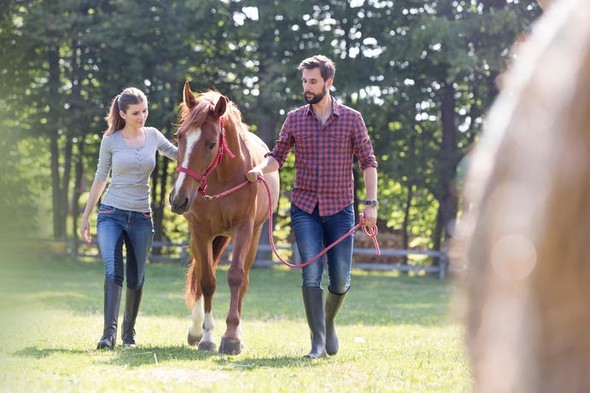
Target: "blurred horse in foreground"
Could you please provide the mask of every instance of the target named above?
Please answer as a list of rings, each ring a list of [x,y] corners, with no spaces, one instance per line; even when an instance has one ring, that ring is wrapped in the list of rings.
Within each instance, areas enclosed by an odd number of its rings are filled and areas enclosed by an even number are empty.
[[[464,194],[472,208],[461,225],[454,245],[455,261],[468,266],[464,295],[467,331],[467,342],[477,392],[590,392],[590,229],[590,0],[560,0],[552,3],[535,25],[504,80],[502,91],[487,117],[486,129],[471,158]]]

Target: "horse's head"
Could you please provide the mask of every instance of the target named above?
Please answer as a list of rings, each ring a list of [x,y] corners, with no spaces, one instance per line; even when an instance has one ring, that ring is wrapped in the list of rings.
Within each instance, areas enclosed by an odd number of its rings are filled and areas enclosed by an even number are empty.
[[[197,96],[192,92],[187,81],[183,93],[183,102],[181,106],[181,121],[177,131],[178,151],[178,158],[177,177],[170,198],[171,208],[174,213],[181,214],[187,211],[199,193],[204,194],[204,190],[207,184],[207,177],[215,168],[220,161],[225,148],[224,129],[222,117],[226,111],[227,105],[227,99],[221,94],[214,92],[210,92]]]

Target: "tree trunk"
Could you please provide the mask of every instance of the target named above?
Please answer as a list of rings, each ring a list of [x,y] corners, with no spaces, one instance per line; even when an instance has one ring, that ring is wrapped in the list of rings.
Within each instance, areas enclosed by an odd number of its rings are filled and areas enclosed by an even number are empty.
[[[402,225],[402,249],[407,250],[409,249],[409,235],[408,231],[410,211],[413,198],[414,188],[416,187],[412,184],[408,184],[408,192],[405,206],[404,211],[404,217]],[[402,264],[407,265],[408,261],[408,257],[406,254],[402,259]]]
[[[63,228],[59,227],[61,222],[59,218],[60,206],[59,201],[61,193],[59,189],[61,184],[59,170],[59,147],[57,134],[50,135],[50,162],[52,178],[52,189],[53,227],[53,235],[54,239],[60,239],[64,237]]]
[[[432,238],[433,238],[433,250],[441,250],[441,244],[443,229],[443,223],[441,211],[440,206],[437,213],[436,223]],[[440,261],[438,257],[434,257],[433,260],[432,266],[439,266]]]
[[[360,202],[358,197],[359,191],[361,188],[361,183],[360,179],[363,175],[362,171],[360,169],[356,170],[357,169],[354,170],[355,174],[353,177],[354,181],[353,185],[354,189],[353,196],[354,197],[353,201],[356,214],[355,222],[358,222],[359,216],[359,214],[363,212],[361,211],[357,211],[357,206],[359,206],[359,202]]]
[[[447,83],[443,88],[443,95],[441,113],[443,137],[441,147],[442,151],[441,170],[440,169],[441,183],[441,192],[439,202],[439,209],[441,216],[444,232],[445,240],[453,235],[454,226],[458,210],[458,200],[455,188],[455,182],[457,162],[456,132],[455,99],[454,95],[455,91],[454,87],[452,83]]]
[[[77,153],[78,155],[75,166],[75,173],[74,188],[71,205],[72,207],[72,239],[73,241],[71,253],[75,255],[78,249],[78,219],[80,212],[79,200],[82,192],[82,181],[84,173],[83,159],[85,142],[83,138],[79,138],[77,145]]]
[[[77,132],[79,122],[89,122],[89,119],[85,117],[78,117],[66,127],[70,130],[70,138],[77,137],[76,150],[77,155],[74,166],[74,187],[71,200],[72,236],[72,247],[71,251],[72,255],[77,254],[78,244],[78,217],[80,213],[79,199],[82,191],[82,185],[84,166],[83,161],[85,141],[82,133]],[[84,100],[81,94],[84,76],[83,63],[84,65],[86,57],[85,50],[81,47],[77,35],[71,41],[72,51],[71,63],[72,67],[71,81],[72,79],[71,101],[72,109],[75,110],[81,109],[81,104]],[[72,164],[67,164],[66,167],[68,174],[63,176],[68,180],[63,182],[66,192],[64,196],[64,201],[68,201],[67,194],[70,181],[69,169]],[[82,5],[80,11],[85,14],[88,10],[88,6]],[[71,149],[72,151],[73,140],[70,141],[70,157],[72,156]],[[74,158],[69,158],[70,161]]]
[[[62,183],[60,189],[60,218],[61,224],[60,224],[63,228],[64,237],[66,236],[67,220],[68,212],[69,188],[71,176],[72,161],[73,149],[73,142],[71,138],[66,136],[67,137],[66,144],[64,150],[64,167],[63,172]]]
[[[162,169],[162,158],[158,156],[156,158],[156,165],[151,177],[152,184],[151,185],[151,197],[152,219],[154,227],[154,233],[153,242],[161,242],[162,238],[163,226],[162,211],[159,205],[159,198],[158,191],[160,179],[159,173]],[[152,246],[151,253],[154,255],[161,255],[161,247],[156,246]]]
[[[259,57],[260,61],[259,70],[259,83],[260,93],[257,99],[256,110],[255,108],[257,123],[257,135],[272,149],[277,138],[277,125],[279,121],[278,117],[275,113],[273,99],[273,91],[275,78],[282,70],[276,61],[272,54],[273,36],[273,30],[269,27],[262,32],[259,50]],[[267,251],[258,249],[255,262],[272,260],[272,253],[268,236],[265,236],[268,230],[269,223],[265,222],[260,239],[259,244],[270,249]],[[267,16],[272,17],[269,13]]]
[[[456,125],[457,121],[455,112],[456,104],[454,82],[445,82],[442,89],[443,95],[441,105],[442,138],[441,145],[441,157],[439,173],[440,184],[437,194],[437,198],[439,202],[439,208],[437,220],[437,228],[435,232],[434,243],[434,249],[439,250],[446,241],[453,233],[456,218],[458,210],[458,201],[455,189],[455,182],[458,152],[456,138],[457,140],[457,129]],[[444,2],[440,13],[452,18],[453,10],[450,2]],[[438,264],[438,258],[436,258],[433,263]],[[498,0],[490,0],[491,3]]]
[[[152,194],[152,208],[154,227],[154,241],[161,242],[164,240],[165,236],[163,228],[164,214],[164,208],[166,204],[166,196],[168,193],[167,187],[168,179],[168,159],[163,157],[159,159],[158,169],[155,173]],[[153,247],[152,252],[155,255],[161,255],[162,247]]]
[[[53,233],[54,239],[63,239],[65,236],[65,227],[62,216],[61,199],[62,195],[61,190],[61,181],[59,161],[60,161],[59,138],[58,130],[59,126],[59,116],[57,112],[57,99],[58,95],[60,71],[59,64],[59,48],[54,47],[49,49],[48,54],[49,69],[48,82],[49,96],[56,99],[49,101],[49,121],[50,157],[50,164],[52,180],[52,197],[53,219]]]

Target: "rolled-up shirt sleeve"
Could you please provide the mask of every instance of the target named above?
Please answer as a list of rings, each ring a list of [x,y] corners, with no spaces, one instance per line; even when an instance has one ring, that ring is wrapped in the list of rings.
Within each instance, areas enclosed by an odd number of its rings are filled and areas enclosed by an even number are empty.
[[[274,158],[279,164],[279,168],[282,168],[294,144],[294,141],[292,125],[292,118],[291,113],[289,113],[283,125],[279,134],[279,137],[272,151],[266,154],[266,156],[270,156]]]
[[[360,169],[363,170],[370,167],[377,168],[378,164],[375,157],[373,149],[364,120],[362,115],[358,114],[355,119],[353,133],[353,149],[359,161]]]

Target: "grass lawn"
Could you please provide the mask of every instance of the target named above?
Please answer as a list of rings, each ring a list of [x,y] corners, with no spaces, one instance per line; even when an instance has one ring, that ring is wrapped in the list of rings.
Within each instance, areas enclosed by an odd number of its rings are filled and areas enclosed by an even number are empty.
[[[183,300],[185,266],[153,263],[148,266],[143,301],[137,323],[138,348],[122,349],[119,335],[116,351],[98,351],[94,349],[102,332],[103,274],[102,262],[50,257],[21,260],[16,256],[2,255],[0,278],[0,392],[318,392],[471,392],[471,382],[467,359],[463,348],[462,327],[450,317],[449,306],[455,287],[450,283],[442,283],[435,277],[405,277],[391,273],[354,271],[351,291],[337,321],[341,350],[336,356],[316,361],[305,360],[300,357],[309,351],[310,342],[300,291],[300,272],[281,268],[251,270],[251,284],[243,306],[242,326],[244,350],[238,357],[202,352],[185,344],[190,315]],[[229,301],[229,292],[226,281],[226,267],[218,271],[218,289],[214,299],[217,345],[225,327],[225,317]]]

